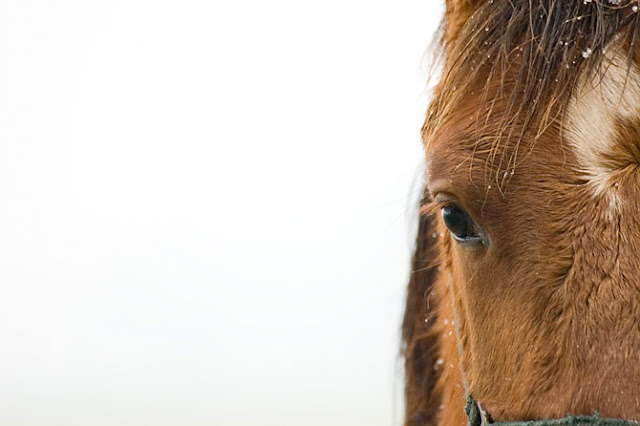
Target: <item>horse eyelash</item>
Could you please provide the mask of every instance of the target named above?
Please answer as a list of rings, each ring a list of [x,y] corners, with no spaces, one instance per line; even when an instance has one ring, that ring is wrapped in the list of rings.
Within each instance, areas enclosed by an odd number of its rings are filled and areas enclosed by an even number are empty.
[[[440,204],[433,200],[428,200],[421,205],[419,210],[420,216],[430,216],[438,213],[441,209],[447,205],[452,205],[452,203],[448,203],[445,205]]]

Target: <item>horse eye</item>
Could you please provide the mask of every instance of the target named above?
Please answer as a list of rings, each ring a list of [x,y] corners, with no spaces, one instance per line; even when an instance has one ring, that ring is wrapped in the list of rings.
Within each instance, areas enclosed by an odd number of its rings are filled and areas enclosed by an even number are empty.
[[[455,240],[466,245],[473,245],[482,243],[483,241],[477,226],[464,210],[454,205],[448,205],[442,208],[442,217],[445,225],[448,229]]]

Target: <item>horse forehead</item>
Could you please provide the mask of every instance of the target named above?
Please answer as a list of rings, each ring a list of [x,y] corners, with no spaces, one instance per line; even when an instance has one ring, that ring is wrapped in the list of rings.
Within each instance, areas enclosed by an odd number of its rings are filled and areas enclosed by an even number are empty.
[[[637,167],[639,162],[640,137],[639,133],[640,125],[640,68],[637,63],[629,63],[627,55],[621,49],[618,53],[605,58],[602,67],[595,72],[581,76],[581,81],[568,106],[564,127],[564,136],[569,145],[575,152],[581,172],[585,176],[595,195],[603,195],[615,187],[615,173],[628,166]],[[625,131],[626,126],[637,130],[633,132]]]
[[[640,164],[640,63],[628,63],[628,52],[621,48],[604,58],[602,66],[593,72],[584,72],[574,93],[569,101],[562,125],[562,133],[551,138],[563,137],[565,143],[575,154],[579,174],[586,178],[594,193],[599,195],[616,184],[611,180],[617,169],[624,166]],[[455,171],[460,171],[468,177],[470,168],[478,170],[487,166],[487,153],[498,157],[501,153],[482,147],[482,135],[477,133],[478,127],[474,120],[479,116],[476,109],[481,100],[470,99],[455,110],[439,128],[425,140],[427,147],[427,167],[429,178],[456,175]],[[564,150],[556,150],[561,146],[546,137],[537,141],[545,146],[541,148],[544,156],[563,155]],[[635,132],[625,131],[624,127],[633,128]]]
[[[477,125],[477,121],[483,121],[484,117],[476,108],[483,103],[479,92],[467,97],[464,102],[459,104],[443,118],[441,124],[435,127],[431,133],[425,135],[425,141],[427,164],[427,179],[450,178],[460,175],[467,178],[470,167],[475,165],[476,170],[485,163],[486,157],[482,144],[484,139]]]

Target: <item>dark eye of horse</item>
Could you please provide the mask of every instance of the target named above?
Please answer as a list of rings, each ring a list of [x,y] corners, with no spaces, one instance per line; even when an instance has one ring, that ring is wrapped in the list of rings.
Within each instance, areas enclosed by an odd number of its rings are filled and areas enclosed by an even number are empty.
[[[455,240],[466,245],[474,245],[483,243],[483,239],[475,223],[467,214],[464,210],[454,205],[448,205],[442,208],[442,217],[445,225],[448,229]]]

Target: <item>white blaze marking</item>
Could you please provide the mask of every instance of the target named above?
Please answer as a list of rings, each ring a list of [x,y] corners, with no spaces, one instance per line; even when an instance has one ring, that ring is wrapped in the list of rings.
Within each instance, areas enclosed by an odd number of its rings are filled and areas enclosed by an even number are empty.
[[[609,193],[611,208],[616,209],[617,198],[611,188],[615,185],[610,180],[612,169],[603,162],[603,154],[612,152],[615,143],[617,119],[640,120],[640,70],[635,64],[628,68],[627,53],[621,50],[614,56],[604,58],[601,71],[582,77],[577,92],[569,104],[565,126],[565,135],[570,144],[575,148],[581,168],[588,177],[596,195],[601,196]]]

